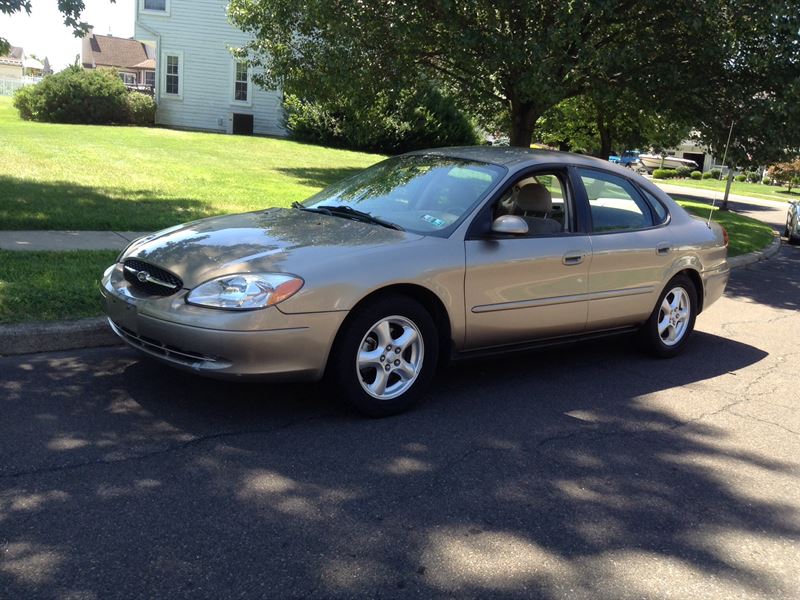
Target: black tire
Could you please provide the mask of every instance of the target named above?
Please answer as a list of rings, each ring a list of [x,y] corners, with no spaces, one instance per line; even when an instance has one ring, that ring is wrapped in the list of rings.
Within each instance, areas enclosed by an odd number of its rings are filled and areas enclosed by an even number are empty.
[[[437,329],[429,312],[417,300],[404,296],[385,296],[360,307],[347,318],[334,342],[327,370],[328,379],[336,386],[343,399],[364,415],[378,418],[399,414],[412,407],[430,382],[436,370],[439,351],[439,339]],[[362,342],[376,324],[389,317],[400,317],[411,322],[421,334],[423,351],[419,362],[421,366],[409,387],[398,396],[387,399],[376,398],[366,391],[362,384],[370,375],[369,369],[363,376],[357,368],[357,357],[362,347]]]
[[[697,311],[697,291],[695,285],[687,275],[679,274],[672,278],[659,296],[657,303],[651,315],[639,331],[639,340],[641,348],[647,353],[660,358],[670,358],[676,356],[684,351],[693,332]],[[683,289],[688,297],[690,311],[684,332],[678,341],[671,344],[664,341],[658,330],[659,319],[663,316],[661,308],[663,300],[677,288]]]

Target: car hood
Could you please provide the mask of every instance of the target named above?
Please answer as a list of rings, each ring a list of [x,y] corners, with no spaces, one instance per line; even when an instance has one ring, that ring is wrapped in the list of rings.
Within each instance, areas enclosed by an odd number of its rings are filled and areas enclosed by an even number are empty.
[[[189,223],[154,233],[136,241],[125,252],[123,258],[135,257],[170,271],[182,279],[185,287],[191,288],[210,279],[234,273],[251,272],[281,272],[302,275],[309,269],[341,268],[341,258],[370,251],[379,246],[407,243],[423,236],[345,218],[292,209],[270,209],[263,211],[210,218]]]

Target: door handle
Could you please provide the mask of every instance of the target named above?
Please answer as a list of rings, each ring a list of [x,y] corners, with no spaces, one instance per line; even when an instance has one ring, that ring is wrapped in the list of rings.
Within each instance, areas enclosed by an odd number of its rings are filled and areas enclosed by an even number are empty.
[[[566,253],[562,258],[563,264],[568,266],[577,265],[583,262],[585,254],[581,253]]]
[[[656,253],[659,255],[668,255],[671,250],[671,246],[667,243],[663,243],[656,246]]]

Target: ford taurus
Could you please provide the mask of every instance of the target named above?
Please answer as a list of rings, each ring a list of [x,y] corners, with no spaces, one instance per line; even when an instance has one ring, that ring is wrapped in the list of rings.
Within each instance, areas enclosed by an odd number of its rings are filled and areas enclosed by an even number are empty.
[[[727,235],[720,226],[692,217],[650,182],[627,169],[585,156],[514,148],[480,147],[419,151],[385,160],[292,206],[199,220],[154,233],[132,242],[104,274],[101,287],[111,327],[127,344],[170,365],[215,377],[312,380],[328,377],[340,394],[366,415],[385,416],[410,408],[441,364],[451,359],[634,330],[646,351],[661,357],[672,357],[687,348],[697,316],[722,295],[728,278]]]

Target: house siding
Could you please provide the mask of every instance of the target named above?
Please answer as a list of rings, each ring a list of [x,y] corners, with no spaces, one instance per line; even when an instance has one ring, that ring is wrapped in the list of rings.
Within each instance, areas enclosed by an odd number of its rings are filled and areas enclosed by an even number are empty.
[[[224,132],[232,132],[232,113],[253,114],[254,133],[285,136],[284,123],[281,92],[260,89],[251,83],[249,87],[249,101],[246,105],[233,102],[233,76],[234,62],[228,48],[242,46],[250,40],[249,36],[229,23],[226,12],[227,0],[169,0],[169,15],[158,15],[140,11],[141,0],[136,0],[137,15],[135,33],[136,39],[155,45],[156,66],[156,98],[158,105],[156,123],[172,127]],[[164,55],[172,53],[182,56],[181,73],[181,98],[166,96],[163,92]]]
[[[19,80],[21,81],[23,77],[23,69],[21,65],[16,65],[0,64],[0,78],[5,79]]]

